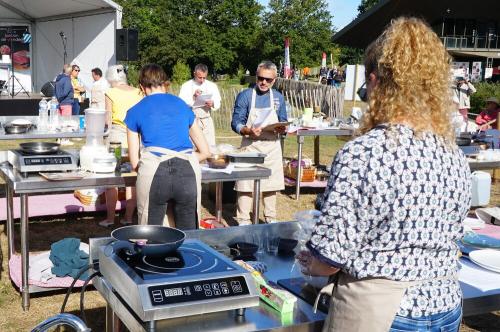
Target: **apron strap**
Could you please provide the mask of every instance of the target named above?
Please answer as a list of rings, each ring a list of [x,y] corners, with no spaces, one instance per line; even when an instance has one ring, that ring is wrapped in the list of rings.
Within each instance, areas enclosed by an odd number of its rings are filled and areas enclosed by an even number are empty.
[[[148,152],[160,159],[162,159],[165,157],[169,157],[168,159],[172,157],[177,157],[183,159],[188,159],[190,155],[190,151],[192,154],[192,149],[188,149],[181,151],[175,151],[170,149],[154,146],[149,146],[151,147],[146,147],[142,149],[142,152]],[[154,152],[163,154],[161,155],[163,156],[158,156],[154,154]]]

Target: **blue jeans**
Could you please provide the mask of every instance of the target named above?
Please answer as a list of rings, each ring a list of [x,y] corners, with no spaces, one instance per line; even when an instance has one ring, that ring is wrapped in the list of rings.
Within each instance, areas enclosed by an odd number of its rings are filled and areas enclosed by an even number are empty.
[[[72,110],[72,115],[79,115],[80,113],[80,104],[78,99],[76,98],[73,99]]]
[[[424,332],[455,332],[459,331],[462,315],[462,310],[461,305],[451,311],[418,318],[413,318],[398,316],[396,316],[391,327],[390,332],[407,332],[411,331]]]

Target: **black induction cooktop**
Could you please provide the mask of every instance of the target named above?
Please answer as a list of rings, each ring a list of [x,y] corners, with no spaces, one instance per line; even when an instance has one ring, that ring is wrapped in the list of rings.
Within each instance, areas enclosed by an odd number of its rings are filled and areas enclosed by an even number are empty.
[[[122,260],[138,274],[142,279],[146,280],[163,279],[170,276],[188,276],[206,273],[213,273],[230,271],[234,271],[235,269],[210,250],[196,242],[185,243],[175,251],[170,253],[165,256],[152,256],[136,255],[130,256],[124,251],[118,253],[118,257]]]

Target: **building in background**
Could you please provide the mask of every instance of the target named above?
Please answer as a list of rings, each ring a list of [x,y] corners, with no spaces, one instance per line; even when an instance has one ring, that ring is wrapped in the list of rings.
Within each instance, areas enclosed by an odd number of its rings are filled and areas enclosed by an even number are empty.
[[[472,80],[490,79],[497,81],[500,77],[500,1],[494,0],[469,1],[464,0],[380,0],[380,2],[333,36],[333,41],[340,44],[364,49],[382,32],[392,19],[404,15],[424,18],[438,35],[454,60],[453,65],[456,77],[461,72]]]

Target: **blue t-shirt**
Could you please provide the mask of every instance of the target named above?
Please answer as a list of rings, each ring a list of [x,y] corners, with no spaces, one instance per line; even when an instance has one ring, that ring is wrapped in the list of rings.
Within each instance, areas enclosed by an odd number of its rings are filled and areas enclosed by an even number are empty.
[[[179,152],[184,150],[194,148],[189,137],[189,130],[195,120],[195,115],[183,100],[173,95],[164,93],[150,95],[144,98],[138,103],[128,110],[124,122],[129,130],[139,133],[141,137],[142,144],[146,147],[152,146],[165,148]]]

